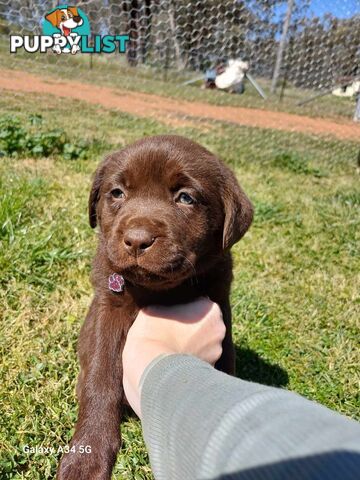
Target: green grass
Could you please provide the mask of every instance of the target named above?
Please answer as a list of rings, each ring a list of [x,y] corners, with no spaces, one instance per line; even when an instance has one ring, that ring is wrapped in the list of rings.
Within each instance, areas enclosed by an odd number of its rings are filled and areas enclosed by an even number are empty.
[[[99,146],[88,159],[66,160],[60,156],[45,158],[0,158],[0,343],[2,363],[0,373],[0,478],[41,480],[54,477],[58,454],[29,455],[21,451],[24,445],[53,447],[64,446],[71,437],[77,410],[74,390],[78,371],[76,352],[77,337],[92,295],[89,278],[91,261],[96,245],[96,235],[87,224],[87,200],[92,172],[106,151],[119,148],[144,135],[173,132],[190,136],[218,154],[232,166],[256,207],[255,222],[245,238],[234,248],[235,272],[232,297],[239,375],[243,378],[284,386],[354,418],[359,417],[358,379],[359,297],[360,285],[358,251],[360,227],[358,181],[356,158],[359,146],[351,142],[343,142],[303,135],[227,125],[198,123],[197,127],[170,128],[163,124],[67,100],[41,96],[4,93],[0,99],[0,112],[19,117],[20,122],[26,123],[30,115],[42,115],[44,126],[63,128],[70,140],[96,141]],[[128,419],[122,427],[124,443],[112,478],[131,479],[152,479],[139,423],[136,419]]]

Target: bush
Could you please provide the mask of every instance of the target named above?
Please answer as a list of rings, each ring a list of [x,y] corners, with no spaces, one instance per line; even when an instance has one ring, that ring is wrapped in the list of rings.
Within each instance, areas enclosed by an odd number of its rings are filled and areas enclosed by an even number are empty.
[[[10,116],[0,117],[0,156],[4,156],[19,157],[24,156],[39,157],[48,157],[52,155],[61,155],[66,159],[70,159],[86,158],[91,145],[89,142],[80,141],[75,143],[69,139],[65,131],[58,129],[47,131],[41,130],[42,122],[42,117],[39,115],[31,115],[27,124],[23,125],[17,117]]]
[[[273,163],[274,166],[291,172],[297,174],[312,175],[316,177],[321,177],[325,176],[325,172],[315,168],[313,168],[309,165],[309,161],[296,153],[290,152],[282,152],[275,156]]]

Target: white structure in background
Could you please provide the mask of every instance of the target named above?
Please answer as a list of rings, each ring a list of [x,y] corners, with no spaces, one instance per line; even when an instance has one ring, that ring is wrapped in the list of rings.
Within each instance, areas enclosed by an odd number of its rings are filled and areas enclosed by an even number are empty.
[[[357,122],[360,122],[360,87],[356,95],[356,104],[355,111],[354,115],[353,120]]]
[[[349,80],[349,83],[345,83],[340,86],[332,91],[332,94],[337,96],[344,97],[355,97],[355,102],[356,102],[354,115],[353,120],[356,122],[360,122],[360,78],[353,81]]]
[[[334,89],[332,92],[333,95],[341,97],[351,97],[355,95],[359,92],[360,92],[360,80],[356,80],[347,85]]]
[[[240,59],[230,59],[227,66],[224,71],[224,72],[216,76],[215,81],[216,87],[223,90],[226,89],[230,89],[243,81],[246,74],[249,68],[248,62],[243,61]]]

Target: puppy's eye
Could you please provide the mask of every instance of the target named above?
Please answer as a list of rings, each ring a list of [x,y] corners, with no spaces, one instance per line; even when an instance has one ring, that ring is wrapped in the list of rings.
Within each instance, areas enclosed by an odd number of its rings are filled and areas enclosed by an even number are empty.
[[[63,21],[67,20],[66,19],[66,18],[63,14],[61,17],[62,22]]]
[[[184,192],[182,192],[178,197],[177,201],[180,203],[187,205],[190,205],[195,203],[195,201],[188,193]]]
[[[111,195],[115,198],[123,198],[125,196],[124,192],[120,189],[118,188],[116,188],[111,191]]]

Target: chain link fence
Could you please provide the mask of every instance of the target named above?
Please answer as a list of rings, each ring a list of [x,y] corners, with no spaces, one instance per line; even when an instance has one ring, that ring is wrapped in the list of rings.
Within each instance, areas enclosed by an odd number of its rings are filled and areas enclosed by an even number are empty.
[[[67,55],[18,53],[9,55],[9,34],[41,34],[45,13],[62,2],[35,0],[0,0],[0,65],[5,68],[44,73],[104,85],[185,101],[196,101],[215,106],[221,105],[261,109],[265,127],[269,112],[277,111],[321,118],[337,124],[339,128],[346,122],[343,139],[352,142],[352,158],[358,154],[356,122],[360,114],[360,0],[284,0],[229,0],[219,1],[127,0],[122,1],[104,0],[74,1],[70,4],[80,8],[86,13],[91,25],[91,35],[130,34],[126,54],[87,54]],[[220,66],[224,67],[234,58],[248,62],[249,69],[245,77],[255,82],[243,82],[243,88],[235,94],[204,89],[204,78]],[[163,115],[191,116],[191,108],[187,114],[171,105]],[[323,149],[324,155],[334,156],[337,149],[333,145]],[[200,112],[200,106],[195,117],[215,118],[209,111]],[[342,137],[329,128],[329,139],[338,140]],[[253,87],[254,83],[264,95],[265,99]],[[350,121],[354,128],[350,134]],[[275,127],[270,121],[269,130]],[[306,133],[313,133],[310,126]]]

